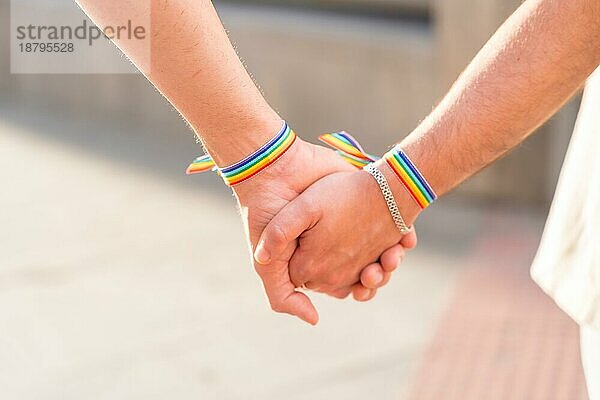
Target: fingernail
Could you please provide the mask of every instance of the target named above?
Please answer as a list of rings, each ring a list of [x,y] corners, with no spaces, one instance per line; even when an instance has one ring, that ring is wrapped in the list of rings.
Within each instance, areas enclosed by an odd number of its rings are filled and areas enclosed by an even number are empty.
[[[259,263],[261,264],[265,264],[269,263],[270,259],[270,255],[268,251],[264,248],[264,242],[260,242],[255,251],[254,256],[255,260]]]
[[[405,256],[403,256],[405,255],[401,256],[397,264],[397,268],[398,266],[399,268],[404,261]]]

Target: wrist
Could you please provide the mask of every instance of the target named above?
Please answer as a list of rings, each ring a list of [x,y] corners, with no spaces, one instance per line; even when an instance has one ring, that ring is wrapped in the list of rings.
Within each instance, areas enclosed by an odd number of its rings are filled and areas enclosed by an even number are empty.
[[[277,114],[274,113],[251,119],[247,118],[243,118],[233,121],[226,121],[218,128],[219,134],[216,139],[209,135],[204,135],[203,143],[209,153],[217,166],[222,167],[231,165],[243,159],[254,152],[274,137],[281,129],[283,121]],[[198,133],[203,131],[194,128]]]
[[[297,185],[299,169],[298,166],[307,158],[308,144],[297,136],[294,142],[280,158],[266,168],[247,180],[231,187],[240,201],[246,199],[259,192],[271,193],[279,197],[292,199],[302,192],[304,188]]]
[[[385,177],[396,201],[400,213],[405,222],[408,226],[412,226],[420,214],[422,210],[409,193],[393,170],[391,168],[384,159],[382,159],[375,162],[374,164],[381,172]]]

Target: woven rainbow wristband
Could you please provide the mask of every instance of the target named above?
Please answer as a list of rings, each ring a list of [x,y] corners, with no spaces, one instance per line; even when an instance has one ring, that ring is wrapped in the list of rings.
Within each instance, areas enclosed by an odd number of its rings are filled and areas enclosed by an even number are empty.
[[[206,155],[199,157],[193,161],[187,170],[188,175],[203,172],[209,170],[216,170],[222,177],[228,186],[233,186],[251,178],[272,164],[284,154],[292,145],[296,138],[294,131],[284,122],[281,131],[272,139],[252,154],[240,161],[230,166],[222,168],[217,168],[210,156]]]
[[[396,147],[384,155],[385,160],[395,173],[411,195],[422,209],[424,209],[437,199],[437,196],[429,184],[409,158],[402,150]]]

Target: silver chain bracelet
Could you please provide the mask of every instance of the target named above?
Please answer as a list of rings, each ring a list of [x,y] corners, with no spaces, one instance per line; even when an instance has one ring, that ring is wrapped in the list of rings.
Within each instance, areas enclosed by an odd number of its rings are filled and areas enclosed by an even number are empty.
[[[369,164],[362,169],[371,175],[372,175],[377,182],[383,195],[395,224],[403,236],[412,231],[406,224],[401,215],[394,197],[386,178],[380,170],[372,164]]]

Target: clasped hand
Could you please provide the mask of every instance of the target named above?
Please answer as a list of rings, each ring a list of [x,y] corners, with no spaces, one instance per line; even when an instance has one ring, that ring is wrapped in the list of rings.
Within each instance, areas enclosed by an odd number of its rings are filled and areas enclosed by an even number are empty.
[[[346,163],[332,150],[297,139],[293,146],[274,164],[249,180],[234,187],[245,227],[254,266],[262,281],[272,309],[277,312],[292,314],[313,325],[318,322],[318,313],[307,295],[296,289],[302,287],[339,298],[346,298],[351,292],[357,301],[370,300],[379,288],[387,283],[392,273],[404,257],[405,250],[416,246],[416,236],[413,232],[403,237],[395,226],[375,180],[367,174]]]

